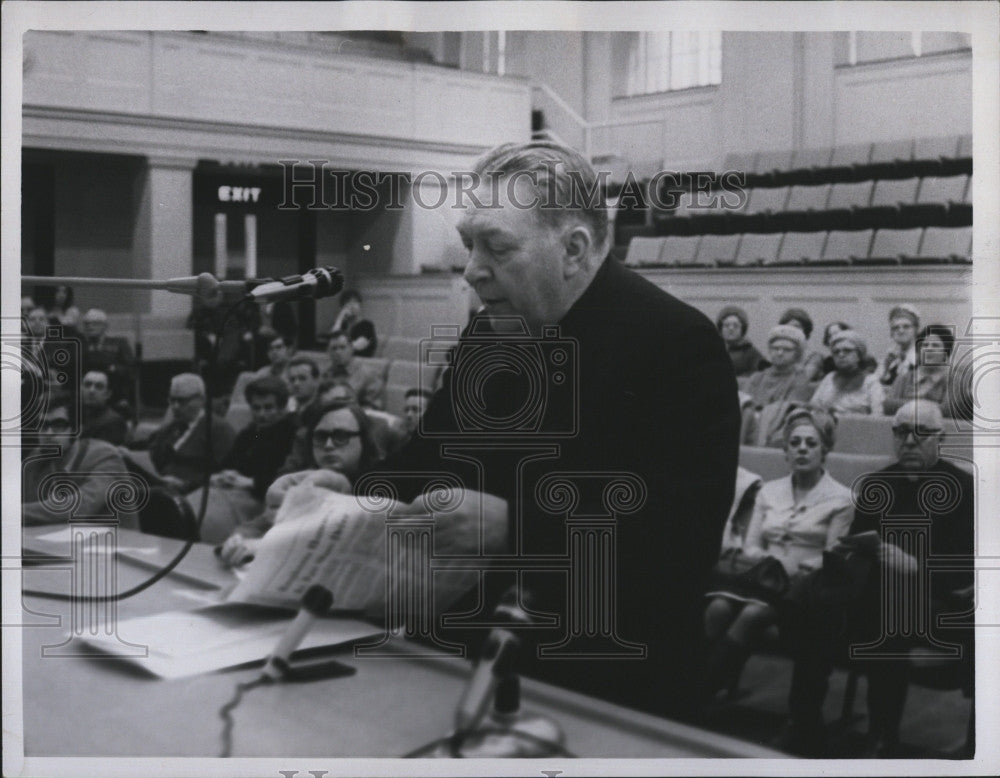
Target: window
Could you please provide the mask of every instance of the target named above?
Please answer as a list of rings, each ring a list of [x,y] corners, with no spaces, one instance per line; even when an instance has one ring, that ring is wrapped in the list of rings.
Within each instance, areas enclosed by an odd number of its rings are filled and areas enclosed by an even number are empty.
[[[921,31],[890,32],[854,31],[843,33],[838,49],[837,65],[856,65],[869,62],[918,57],[952,51],[971,49],[971,35],[965,33]]]
[[[615,39],[616,72],[619,76],[617,96],[631,96],[678,90],[721,83],[721,32],[686,31],[678,32],[617,33]]]

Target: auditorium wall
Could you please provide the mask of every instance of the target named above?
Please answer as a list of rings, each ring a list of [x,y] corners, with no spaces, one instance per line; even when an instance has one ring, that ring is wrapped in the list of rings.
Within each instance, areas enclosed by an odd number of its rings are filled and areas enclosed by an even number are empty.
[[[972,317],[972,270],[953,266],[928,266],[907,268],[837,268],[821,269],[785,268],[741,270],[649,269],[639,271],[655,284],[704,312],[713,322],[718,311],[729,303],[745,308],[750,318],[749,338],[763,350],[767,333],[787,307],[802,307],[812,314],[816,330],[809,344],[821,348],[822,329],[828,322],[844,320],[867,336],[871,352],[881,354],[890,348],[887,313],[897,303],[911,303],[921,310],[924,322],[954,325],[958,334],[964,333]],[[366,299],[366,311],[382,334],[413,338],[428,337],[432,326],[444,323],[465,324],[472,299],[468,287],[458,274],[439,273],[410,278],[400,277],[363,280],[360,287]]]

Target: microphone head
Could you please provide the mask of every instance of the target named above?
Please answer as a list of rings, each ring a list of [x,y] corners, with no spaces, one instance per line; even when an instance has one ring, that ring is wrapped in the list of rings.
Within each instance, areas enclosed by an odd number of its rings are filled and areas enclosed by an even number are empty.
[[[330,590],[318,584],[313,584],[306,592],[302,600],[302,608],[317,616],[320,616],[328,612],[333,603],[333,595]]]
[[[307,275],[313,275],[317,280],[317,286],[314,293],[309,296],[317,299],[336,295],[340,293],[344,286],[344,279],[339,269],[331,266],[327,266],[308,271]]]

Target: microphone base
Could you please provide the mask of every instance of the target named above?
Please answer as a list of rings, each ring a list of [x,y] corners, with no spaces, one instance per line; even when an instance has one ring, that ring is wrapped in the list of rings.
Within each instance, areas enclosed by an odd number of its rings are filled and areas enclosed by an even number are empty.
[[[457,754],[452,752],[451,746],[447,741],[441,744],[427,757],[432,758],[542,758],[563,755],[564,734],[555,722],[543,716],[531,714],[505,714],[493,712],[483,723],[481,730],[472,732],[462,741]]]

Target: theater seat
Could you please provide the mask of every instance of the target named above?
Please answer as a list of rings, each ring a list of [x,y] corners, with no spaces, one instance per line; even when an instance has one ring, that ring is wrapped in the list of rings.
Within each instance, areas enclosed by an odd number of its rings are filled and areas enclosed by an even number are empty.
[[[776,177],[776,184],[797,184],[820,183],[819,175],[829,167],[833,149],[829,147],[812,148],[796,150],[793,155],[791,169],[781,176]]]
[[[626,255],[625,264],[631,267],[638,267],[655,265],[659,263],[665,238],[659,237],[652,238],[644,237],[637,237],[632,239],[628,246],[628,251]]]
[[[849,229],[855,225],[855,214],[860,209],[867,208],[870,204],[874,181],[868,181],[835,183],[831,189],[826,212],[820,215],[823,227],[827,229]]]
[[[803,231],[813,231],[821,228],[820,222],[827,205],[832,184],[826,184],[807,185],[803,184],[792,186],[784,213],[778,214],[773,219],[780,221],[781,227],[786,230]]]
[[[972,226],[951,228],[947,227],[928,227],[925,231],[919,252],[919,257],[923,259],[934,259],[941,262],[972,263]]]
[[[789,232],[786,233],[777,257],[772,264],[779,266],[786,266],[801,265],[818,260],[822,253],[824,241],[827,235],[823,232],[813,232],[807,233]]]
[[[870,205],[857,211],[854,220],[854,227],[897,227],[902,208],[915,203],[920,182],[918,177],[904,179],[883,179],[875,182]]]
[[[899,262],[908,263],[919,261],[919,246],[923,230],[918,227],[908,229],[881,229],[876,232],[866,264],[895,264]]]
[[[664,238],[664,244],[660,259],[661,264],[668,266],[681,265],[693,265],[697,253],[698,245],[701,239],[700,234],[690,236],[669,236]]]
[[[696,257],[696,263],[703,266],[731,266],[735,263],[740,237],[737,233],[729,235],[704,235],[700,244]]]
[[[872,143],[868,143],[840,145],[834,148],[829,165],[822,173],[824,179],[833,182],[848,182],[861,180],[865,175],[863,168],[868,165],[871,158]]]
[[[938,176],[943,172],[943,159],[954,159],[958,158],[959,135],[954,135],[944,136],[919,138],[915,141],[912,167],[914,175],[923,176]]]
[[[822,256],[817,264],[824,265],[844,265],[867,262],[873,231],[869,229],[856,231],[844,230],[834,230],[829,233],[826,245]],[[894,263],[898,264],[898,260]]]
[[[786,186],[780,187],[758,187],[749,190],[747,202],[742,212],[733,212],[734,223],[742,230],[772,231],[777,228],[771,224],[771,215],[785,210],[790,188]]]
[[[873,145],[870,159],[864,170],[865,174],[873,178],[900,177],[900,178],[914,175],[910,164],[913,158],[913,150],[914,144],[912,139],[877,142]]]
[[[735,266],[749,266],[765,264],[771,264],[775,262],[783,235],[779,233],[747,233],[742,236],[736,257]]]
[[[901,217],[909,226],[947,225],[949,204],[963,202],[969,183],[969,176],[930,176],[922,178],[915,203],[902,207]]]

